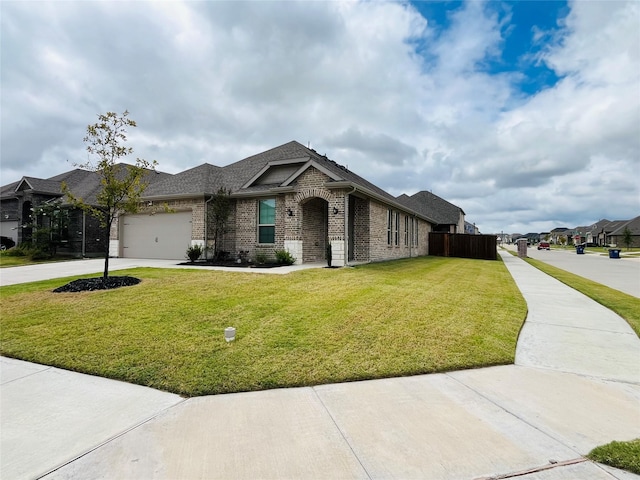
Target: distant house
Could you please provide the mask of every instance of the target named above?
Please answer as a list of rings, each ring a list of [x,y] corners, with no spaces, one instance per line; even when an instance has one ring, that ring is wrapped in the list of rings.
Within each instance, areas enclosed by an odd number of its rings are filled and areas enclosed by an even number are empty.
[[[622,223],[615,222],[615,228],[610,231],[607,235],[605,241],[606,244],[616,245],[618,247],[622,247],[626,246],[624,240],[625,230],[629,231],[631,235],[631,242],[630,247],[640,247],[640,216],[639,216]]]
[[[551,243],[556,244],[564,244],[566,245],[570,243],[570,239],[569,238],[571,233],[567,227],[558,227],[551,230],[550,235],[551,239]],[[564,242],[561,241],[564,240]]]
[[[477,228],[475,224],[466,221],[464,222],[465,228],[465,233],[468,234],[478,235],[480,232],[478,228]]]
[[[567,235],[572,239],[572,244],[576,245],[588,243],[588,239],[590,232],[590,228],[587,226],[578,226],[573,229],[571,235]]]
[[[450,233],[467,233],[465,230],[465,212],[459,207],[428,191],[421,191],[411,196],[408,196],[404,194],[397,197],[398,201],[419,212],[435,221],[433,232]]]
[[[184,259],[187,248],[192,245],[213,246],[212,200],[221,187],[227,189],[233,206],[226,231],[218,247],[233,256],[242,253],[250,258],[260,256],[273,257],[276,250],[286,249],[301,263],[324,261],[327,244],[331,244],[334,266],[424,255],[428,254],[428,233],[435,229],[464,232],[464,211],[426,191],[414,195],[411,202],[393,196],[339,164],[294,141],[222,167],[206,163],[175,175],[151,172],[147,176],[148,186],[143,195],[139,213],[122,215],[114,222],[109,238],[104,238],[95,219],[71,207],[65,234],[65,252],[73,255],[92,256],[104,251],[107,241],[111,257]],[[101,186],[97,174],[83,170],[75,170],[47,179],[25,178],[0,189],[1,232],[11,232],[17,242],[30,240],[34,221],[31,208],[44,202],[59,200],[63,204],[61,184],[65,181],[74,194],[90,204]]]
[[[588,227],[586,243],[593,246],[600,246],[604,245],[604,238],[601,234],[605,226],[612,222],[607,219],[602,219]]]

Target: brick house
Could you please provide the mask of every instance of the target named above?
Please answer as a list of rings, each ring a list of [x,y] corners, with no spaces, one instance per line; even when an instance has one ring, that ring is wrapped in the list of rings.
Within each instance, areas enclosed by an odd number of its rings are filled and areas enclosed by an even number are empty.
[[[186,250],[191,245],[213,246],[212,200],[220,188],[230,191],[232,210],[225,233],[218,247],[233,256],[241,254],[253,259],[258,255],[273,257],[276,250],[288,250],[296,259],[296,263],[324,262],[327,241],[331,244],[334,266],[426,255],[428,251],[428,233],[438,224],[422,209],[415,209],[342,166],[294,141],[223,167],[205,164],[177,174],[152,174],[138,213],[122,215],[114,222],[109,240],[109,255],[118,257],[184,259]],[[0,192],[2,214],[11,207],[11,218],[24,216],[25,198],[15,190],[23,181],[3,187]],[[51,198],[54,190],[60,198],[59,185],[63,176],[82,174],[74,171],[45,181]],[[70,229],[70,238],[80,229]],[[82,189],[83,181],[73,187]],[[80,254],[77,247],[69,252]],[[90,172],[84,172],[87,181]]]
[[[397,200],[411,208],[426,215],[434,221],[433,231],[443,233],[467,233],[465,229],[465,212],[459,207],[428,191],[420,191],[411,196],[404,194],[397,197]]]

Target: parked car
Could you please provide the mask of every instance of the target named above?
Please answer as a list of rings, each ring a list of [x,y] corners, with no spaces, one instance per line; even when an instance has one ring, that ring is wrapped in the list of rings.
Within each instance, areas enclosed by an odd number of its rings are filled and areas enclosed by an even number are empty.
[[[547,242],[540,242],[538,245],[537,249],[540,250],[550,250],[550,244]]]
[[[9,237],[1,236],[0,239],[0,250],[5,250],[11,248],[15,246],[15,243],[13,239]]]

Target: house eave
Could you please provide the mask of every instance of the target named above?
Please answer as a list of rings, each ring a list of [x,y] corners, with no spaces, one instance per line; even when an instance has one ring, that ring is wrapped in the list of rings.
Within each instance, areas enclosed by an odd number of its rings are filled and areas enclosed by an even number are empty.
[[[245,191],[247,192],[239,191],[231,194],[230,197],[235,198],[246,198],[265,197],[269,197],[275,195],[290,193],[295,193],[295,189],[291,187],[275,187],[259,191]]]
[[[359,192],[380,202],[408,213],[417,218],[422,219],[434,225],[438,225],[436,221],[398,202],[393,201],[365,187],[361,186],[349,181],[336,181],[332,182],[327,182],[324,184],[327,189],[339,189],[350,188],[354,189],[353,192]]]

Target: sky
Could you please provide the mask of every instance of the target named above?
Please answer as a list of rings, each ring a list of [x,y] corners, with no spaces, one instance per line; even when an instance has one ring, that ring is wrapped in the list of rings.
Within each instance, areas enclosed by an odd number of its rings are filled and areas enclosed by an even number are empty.
[[[396,196],[426,189],[464,209],[467,222],[475,223],[482,233],[549,231],[556,227],[587,226],[601,219],[618,220],[640,216],[640,2],[618,0],[395,2],[367,1],[168,1],[164,2],[78,1],[5,1],[0,1],[0,184],[5,185],[26,176],[46,178],[68,171],[89,160],[83,140],[88,125],[96,122],[98,113],[127,111],[138,126],[128,132],[135,157],[158,161],[158,170],[174,174],[206,162],[220,167],[294,140],[307,145]]]

